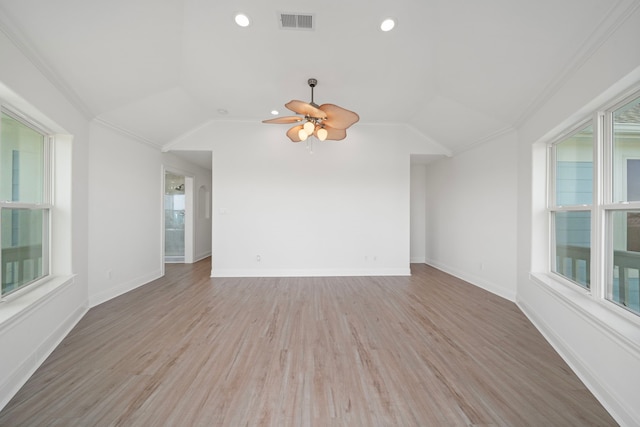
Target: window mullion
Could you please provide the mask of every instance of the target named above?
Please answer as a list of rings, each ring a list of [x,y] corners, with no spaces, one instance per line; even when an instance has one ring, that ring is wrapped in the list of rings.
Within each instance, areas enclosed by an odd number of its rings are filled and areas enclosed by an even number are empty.
[[[595,117],[596,130],[594,133],[594,159],[592,229],[591,275],[591,287],[592,295],[598,298],[604,298],[604,280],[608,267],[606,263],[606,241],[605,237],[606,213],[603,207],[604,201],[609,197],[608,192],[608,186],[606,182],[610,165],[610,156],[606,147],[608,147],[608,124],[604,112],[596,112]]]
[[[548,265],[550,271],[558,271],[557,260],[556,236],[554,232],[555,228],[555,212],[557,212],[555,192],[556,182],[556,144],[551,144],[547,149],[548,158],[547,167],[548,184],[547,187],[547,196],[548,220],[550,226],[548,230],[549,234],[549,239],[548,239],[550,246]]]
[[[53,204],[52,181],[53,173],[52,167],[53,163],[53,151],[52,147],[54,143],[54,138],[49,135],[45,136],[44,153],[43,152],[44,163],[43,167],[44,171],[44,179],[43,202],[49,205]]]
[[[556,207],[556,199],[555,195],[556,191],[556,153],[555,144],[551,144],[548,148],[548,157],[549,161],[547,163],[547,176],[549,177],[548,181],[547,190],[547,207],[551,209]]]
[[[620,202],[622,203],[617,203],[605,204],[604,203],[603,208],[608,211],[625,210],[640,210],[640,202]]]
[[[585,204],[584,205],[564,206],[553,207],[549,209],[552,212],[570,212],[589,211],[591,210],[593,205],[589,205]]]

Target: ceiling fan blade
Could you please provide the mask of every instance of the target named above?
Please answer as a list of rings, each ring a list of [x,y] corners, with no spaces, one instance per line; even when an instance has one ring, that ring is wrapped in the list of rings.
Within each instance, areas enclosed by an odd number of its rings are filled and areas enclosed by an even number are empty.
[[[324,104],[319,107],[325,114],[326,118],[323,123],[335,129],[346,129],[358,121],[360,117],[356,113],[333,104]]]
[[[290,139],[293,142],[301,142],[301,140],[299,137],[299,132],[302,128],[303,130],[303,125],[298,125],[289,129],[286,133],[286,134]]]
[[[261,123],[283,124],[288,124],[298,122],[303,120],[301,117],[297,116],[286,116],[284,117],[280,117],[261,121],[263,122]]]
[[[324,112],[308,103],[301,101],[297,100],[293,100],[284,105],[286,108],[299,114],[316,118],[324,118],[327,116]]]
[[[326,129],[328,133],[326,140],[341,140],[345,138],[346,136],[346,129],[337,129],[327,125],[323,125],[324,129]]]

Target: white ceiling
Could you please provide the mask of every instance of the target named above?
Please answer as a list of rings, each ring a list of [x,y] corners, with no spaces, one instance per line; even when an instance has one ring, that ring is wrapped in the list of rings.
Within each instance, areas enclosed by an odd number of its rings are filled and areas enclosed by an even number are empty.
[[[221,1],[211,0],[0,0],[0,28],[11,35],[85,114],[160,147],[210,120],[263,120],[275,107],[288,116],[283,104],[292,99],[310,101],[309,76],[320,80],[314,94],[316,103],[334,103],[359,113],[362,123],[403,123],[455,153],[517,126],[550,95],[637,4],[637,0],[359,0],[344,1],[260,0]],[[279,29],[279,12],[314,13],[316,28],[312,31]],[[386,34],[379,30],[380,21],[389,15],[398,21],[394,30]],[[253,24],[246,28],[237,27],[233,18],[238,11],[248,14]]]

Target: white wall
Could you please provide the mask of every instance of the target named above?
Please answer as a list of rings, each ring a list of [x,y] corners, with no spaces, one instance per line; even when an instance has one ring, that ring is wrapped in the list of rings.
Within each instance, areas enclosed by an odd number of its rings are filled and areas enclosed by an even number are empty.
[[[162,249],[161,245],[162,233],[161,221],[163,209],[162,200],[162,155],[160,150],[122,135],[96,122],[91,122],[90,167],[89,178],[90,182],[89,211],[90,220],[89,237],[89,289],[90,305],[94,306],[137,287],[161,276],[163,272]]]
[[[425,263],[426,259],[426,164],[412,163],[410,174],[410,227],[411,231],[410,238],[410,259],[412,263]]]
[[[87,249],[87,198],[88,190],[87,167],[89,133],[87,120],[68,100],[33,64],[31,60],[23,55],[0,30],[0,56],[2,63],[0,70],[0,97],[6,99],[8,91],[14,93],[18,99],[9,101],[19,103],[18,108],[55,130],[72,136],[73,141],[69,146],[73,162],[70,178],[71,194],[59,194],[59,199],[69,207],[63,214],[68,217],[55,220],[70,224],[71,230],[65,233],[64,242],[57,241],[52,256],[56,261],[54,267],[68,274],[70,269],[76,275],[69,284],[58,288],[8,320],[0,324],[0,408],[5,405],[75,324],[86,313],[88,292]],[[10,308],[11,303],[1,303],[0,314]],[[61,248],[71,253],[62,254],[56,251]],[[24,300],[17,299],[18,306]]]
[[[176,171],[193,177],[194,181],[193,201],[194,209],[194,262],[211,255],[211,207],[212,175],[211,171],[202,168],[171,153],[163,153],[162,160],[164,165],[167,170]],[[208,202],[209,206],[205,206]]]
[[[358,123],[349,130],[345,141],[315,142],[314,154],[309,154],[302,143],[294,144],[285,137],[286,127],[256,123],[213,122],[171,145],[170,149],[187,150],[207,149],[213,152],[213,276],[357,275],[409,274],[410,248],[409,202],[410,198],[410,153],[443,153],[442,149],[404,126],[369,126]]]
[[[196,190],[201,184],[211,188],[211,173],[172,154],[163,153],[157,148],[123,135],[97,122],[91,122],[90,167],[89,177],[91,189],[89,199],[89,215],[91,220],[89,230],[89,305],[94,306],[136,288],[162,276],[164,272],[162,215],[164,211],[163,202],[163,166],[193,177]],[[211,249],[211,221],[196,214],[194,252],[196,260],[209,256]]]
[[[589,296],[551,281],[532,280],[531,273],[544,272],[547,255],[545,200],[544,141],[584,117],[623,90],[640,81],[640,8],[613,33],[537,112],[528,119],[519,130],[518,174],[518,281],[517,300],[518,304],[578,375],[621,425],[640,425],[640,407],[637,402],[640,391],[640,322],[616,315]]]
[[[513,131],[451,158],[446,158],[427,165],[426,172],[426,255],[427,263],[511,300],[515,300],[516,288],[517,178],[516,156],[517,152],[517,136]]]

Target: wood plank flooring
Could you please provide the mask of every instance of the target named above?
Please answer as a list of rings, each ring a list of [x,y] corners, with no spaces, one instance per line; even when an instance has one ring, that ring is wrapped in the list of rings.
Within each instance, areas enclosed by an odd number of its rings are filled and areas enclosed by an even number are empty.
[[[425,265],[412,265],[412,277],[280,278],[209,278],[210,259],[191,265],[167,265],[167,276],[92,309],[0,414],[0,426],[606,426],[617,425],[514,304]]]

